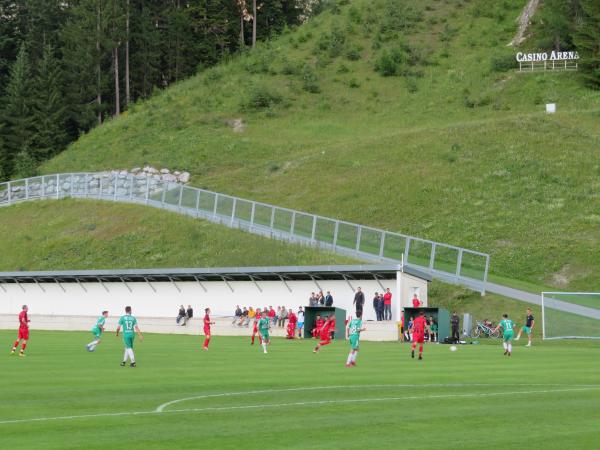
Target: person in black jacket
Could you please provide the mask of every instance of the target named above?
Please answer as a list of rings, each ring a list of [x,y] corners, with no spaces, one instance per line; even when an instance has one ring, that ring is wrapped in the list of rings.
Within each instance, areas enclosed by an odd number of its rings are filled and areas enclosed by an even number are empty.
[[[362,317],[364,302],[365,304],[365,299],[364,294],[361,289],[361,287],[358,287],[354,297],[353,305],[355,306],[356,312],[356,317]]]
[[[192,305],[188,305],[186,312],[186,325],[188,321],[193,318],[193,310],[191,306]]]
[[[380,320],[379,313],[379,309],[378,305],[379,301],[379,296],[378,292],[375,292],[372,303],[373,303],[373,308],[375,312],[376,316],[376,320],[378,321]]]
[[[327,295],[325,297],[325,306],[331,307],[332,305],[333,307],[333,298],[330,292],[331,291],[327,291]]]
[[[456,312],[453,312],[451,316],[450,322],[451,322],[452,338],[456,344],[460,339],[459,328],[460,321],[459,317]]]
[[[176,319],[176,323],[179,324],[183,321],[182,326],[186,324],[185,323],[186,312],[182,304],[179,309],[178,314]]]

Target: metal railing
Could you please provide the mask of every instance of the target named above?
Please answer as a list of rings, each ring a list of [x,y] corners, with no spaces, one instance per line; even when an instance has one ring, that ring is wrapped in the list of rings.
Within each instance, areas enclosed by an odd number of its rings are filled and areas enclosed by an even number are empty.
[[[405,254],[404,263],[428,273],[434,278],[450,283],[459,284],[485,294],[490,258],[488,254],[450,245],[299,211],[289,209],[162,180],[159,175],[135,174],[119,172],[98,173],[71,173],[39,176],[0,184],[0,207],[26,201],[42,199],[85,198],[144,204],[177,212],[276,239],[328,250],[361,260],[399,262]]]

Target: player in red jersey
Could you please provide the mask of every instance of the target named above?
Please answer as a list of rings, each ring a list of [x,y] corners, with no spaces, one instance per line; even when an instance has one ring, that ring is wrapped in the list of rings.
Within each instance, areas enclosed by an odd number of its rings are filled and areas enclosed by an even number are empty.
[[[204,340],[203,350],[207,351],[208,350],[209,342],[210,342],[211,334],[210,326],[216,322],[210,322],[210,308],[206,308],[205,311],[205,315],[203,320],[204,326],[205,342]]]
[[[19,344],[22,340],[22,346],[20,351],[19,356],[23,357],[27,344],[29,337],[29,326],[28,324],[30,321],[27,314],[28,310],[27,305],[23,305],[22,310],[18,317],[19,319],[19,324],[18,339],[14,343],[12,348],[11,355],[14,355]]]
[[[262,313],[260,308],[257,308],[256,313],[254,319],[252,334],[251,339],[251,345],[254,345],[256,335],[258,334],[259,342],[262,346],[262,340],[258,330],[258,323],[261,319]],[[265,315],[267,314],[267,310],[265,307]]]
[[[314,329],[313,327],[312,334],[313,338],[315,338],[319,336],[322,329],[325,324],[325,321],[321,318],[320,314],[316,316],[315,324]]]
[[[413,340],[411,352],[411,357],[414,358],[415,354],[415,349],[418,342],[419,344],[419,355],[418,359],[422,360],[424,338],[425,336],[425,330],[428,330],[431,335],[431,332],[426,320],[424,311],[420,311],[419,316],[413,320],[412,329],[412,340]]]
[[[327,319],[320,332],[320,341],[315,348],[313,352],[317,353],[322,346],[331,344],[331,339],[335,331],[335,318],[332,313]]]
[[[289,308],[288,317],[287,334],[286,338],[289,339],[294,339],[295,337],[295,331],[298,320],[297,316],[296,315],[291,308],[290,310]]]

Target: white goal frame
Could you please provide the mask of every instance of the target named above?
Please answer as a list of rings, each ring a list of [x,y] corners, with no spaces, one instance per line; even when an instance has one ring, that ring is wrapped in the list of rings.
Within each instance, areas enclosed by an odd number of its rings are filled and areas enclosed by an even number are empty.
[[[573,292],[551,291],[545,291],[541,293],[542,328],[542,339],[545,340],[570,339],[600,339],[600,336],[568,336],[546,337],[546,327],[545,312],[546,308],[545,303],[545,297],[552,295],[596,295],[600,298],[600,292]],[[600,308],[600,301],[599,306]]]

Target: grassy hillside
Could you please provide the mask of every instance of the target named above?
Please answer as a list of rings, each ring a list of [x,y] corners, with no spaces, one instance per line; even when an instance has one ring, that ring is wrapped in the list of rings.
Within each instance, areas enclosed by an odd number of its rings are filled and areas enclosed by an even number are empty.
[[[597,289],[600,270],[597,229],[600,222],[600,166],[589,154],[600,144],[600,93],[584,89],[574,74],[517,74],[511,66],[515,49],[505,47],[516,30],[515,20],[527,0],[425,0],[421,1],[355,0],[329,10],[303,26],[257,49],[167,90],[79,140],[72,147],[43,167],[45,173],[78,170],[98,170],[151,164],[192,171],[194,185],[477,249],[492,254],[492,272],[498,276],[571,289]],[[246,129],[236,134],[225,121],[241,117]],[[545,102],[557,102],[558,114],[549,117],[543,113]]]
[[[0,271],[31,270],[50,270],[173,267],[215,267],[271,265],[353,263],[350,259],[311,249],[279,242],[160,210],[139,206],[86,201],[60,200],[24,204],[0,209],[0,240],[3,244]]]

